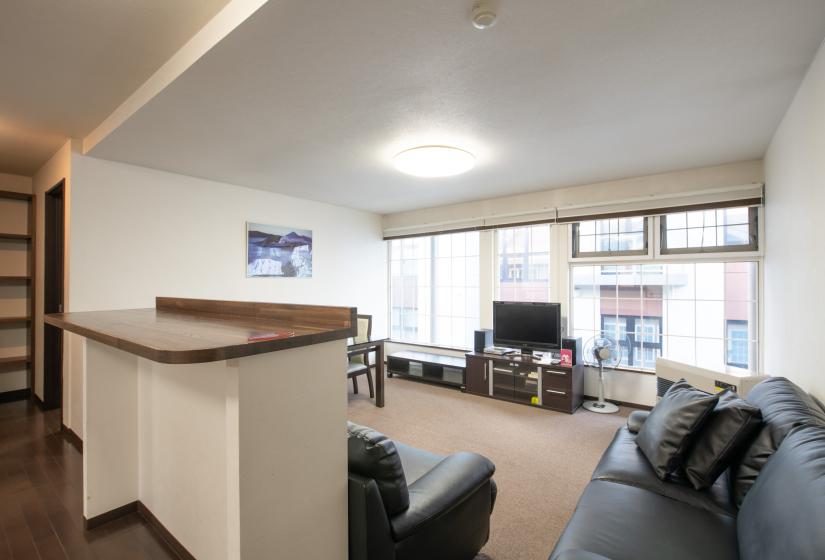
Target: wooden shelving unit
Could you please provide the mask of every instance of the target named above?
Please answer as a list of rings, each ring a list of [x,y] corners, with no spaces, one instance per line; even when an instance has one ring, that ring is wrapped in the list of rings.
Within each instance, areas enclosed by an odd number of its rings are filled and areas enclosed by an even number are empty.
[[[7,365],[5,366],[14,365],[25,365],[30,364],[30,356],[12,356],[10,357],[0,357],[0,365]]]
[[[2,316],[0,319],[0,326],[6,325],[10,325],[25,324],[31,322],[31,317],[27,316]]]
[[[31,276],[20,276],[14,275],[8,276],[0,276],[0,283],[27,283],[31,282]]]
[[[34,251],[35,245],[35,198],[32,194],[0,190],[0,214],[3,218],[0,233],[0,288],[3,298],[0,302],[0,376],[13,376],[0,380],[0,402],[14,398],[24,398],[31,394],[33,386],[33,372],[31,356],[33,352],[35,334],[33,317],[35,309],[33,278],[35,267]],[[26,252],[25,267],[21,266],[19,252],[23,248]],[[25,370],[25,383],[20,378],[20,370]],[[21,306],[20,300],[25,300]]]

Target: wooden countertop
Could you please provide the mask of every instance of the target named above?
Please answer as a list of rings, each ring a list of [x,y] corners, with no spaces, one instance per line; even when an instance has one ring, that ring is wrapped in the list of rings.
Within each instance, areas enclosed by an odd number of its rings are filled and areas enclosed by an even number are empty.
[[[156,308],[50,314],[45,317],[46,323],[136,355],[161,363],[177,364],[200,363],[237,358],[353,337],[357,332],[356,308],[267,303],[243,302],[157,297]]]

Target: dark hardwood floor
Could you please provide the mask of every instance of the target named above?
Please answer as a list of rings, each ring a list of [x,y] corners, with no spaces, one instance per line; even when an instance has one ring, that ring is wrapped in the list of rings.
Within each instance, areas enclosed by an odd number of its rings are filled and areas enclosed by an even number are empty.
[[[60,433],[60,411],[42,412],[28,401],[0,404],[0,560],[104,559],[131,560],[176,560],[176,556],[161,538],[135,513],[90,531],[84,531],[82,512],[82,454]]]

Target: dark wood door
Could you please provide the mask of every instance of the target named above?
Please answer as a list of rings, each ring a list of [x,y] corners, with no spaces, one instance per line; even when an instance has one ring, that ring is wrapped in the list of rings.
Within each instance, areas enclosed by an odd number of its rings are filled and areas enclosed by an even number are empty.
[[[467,356],[466,365],[466,372],[465,381],[466,391],[474,394],[489,395],[489,381],[487,375],[487,361],[482,358]]]
[[[45,194],[45,248],[44,287],[44,314],[63,312],[64,278],[64,181],[62,181]],[[56,327],[46,324],[44,328],[44,354],[43,359],[44,369],[43,404],[45,409],[59,408],[62,403],[62,331]]]

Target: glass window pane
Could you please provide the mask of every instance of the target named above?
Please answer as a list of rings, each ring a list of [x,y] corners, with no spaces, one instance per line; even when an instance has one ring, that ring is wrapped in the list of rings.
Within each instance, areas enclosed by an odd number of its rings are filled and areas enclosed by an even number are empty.
[[[479,236],[478,232],[467,232],[394,241],[390,243],[390,332],[393,339],[424,344],[470,348],[469,337],[479,324]]]
[[[721,215],[719,218],[719,223],[728,225],[739,224],[749,224],[749,209],[746,207],[739,207],[737,208],[732,208],[724,209],[719,211]]]
[[[497,243],[498,251],[497,260],[498,268],[495,299],[503,301],[531,301],[544,302],[549,301],[550,287],[549,261],[550,226],[545,224],[528,226],[498,230],[496,234],[499,239],[508,239],[512,236],[513,243],[505,248],[501,242]]]
[[[687,230],[687,246],[693,248],[700,248],[703,246],[704,228],[692,228]]]
[[[580,235],[592,235],[596,233],[596,221],[585,221],[578,224],[578,230]]]
[[[725,346],[724,339],[696,338],[696,366],[712,369],[724,369],[726,364],[725,361]]]
[[[695,263],[696,285],[696,300],[723,300],[725,297],[725,267],[724,263]]]
[[[687,230],[668,230],[666,234],[666,242],[668,248],[676,249],[687,248]]]
[[[667,215],[666,224],[668,230],[683,229],[687,228],[686,213],[675,213]]]
[[[586,267],[573,267],[571,278],[573,288],[571,327],[573,331],[591,332],[603,328],[615,335],[625,355],[622,365],[635,368],[654,369],[656,356],[662,356],[687,363],[715,367],[731,366],[757,369],[758,320],[757,313],[758,276],[757,262],[732,263],[688,262],[679,263]],[[598,291],[585,288],[592,274]]]
[[[719,236],[718,245],[722,246],[739,245],[747,245],[751,242],[749,241],[750,233],[750,229],[748,225],[732,225],[719,228]]]
[[[747,248],[751,243],[751,214],[750,209],[744,207],[732,208],[683,213],[675,213],[666,215],[662,222],[664,229],[664,245],[661,250],[666,253],[670,250],[677,250],[684,253],[686,249],[694,249],[698,252],[712,252],[717,247],[740,247]]]
[[[721,301],[696,301],[696,334],[708,338],[724,338],[725,312],[725,304]]]
[[[534,226],[531,231],[529,251],[537,253],[549,251],[550,239],[550,225],[540,225],[538,226]]]
[[[687,212],[687,228],[700,228],[704,227],[704,213],[700,211],[701,212]]]
[[[584,235],[579,238],[579,253],[591,253],[596,251],[596,237],[592,235]]]
[[[577,236],[574,246],[578,252],[573,257],[602,256],[600,253],[608,253],[612,255],[620,255],[627,252],[637,253],[646,251],[646,244],[645,226],[647,217],[635,217],[608,219],[582,222],[570,230]]]
[[[636,251],[644,249],[644,234],[640,232],[638,233],[624,233],[619,235],[619,250],[626,251]]]

